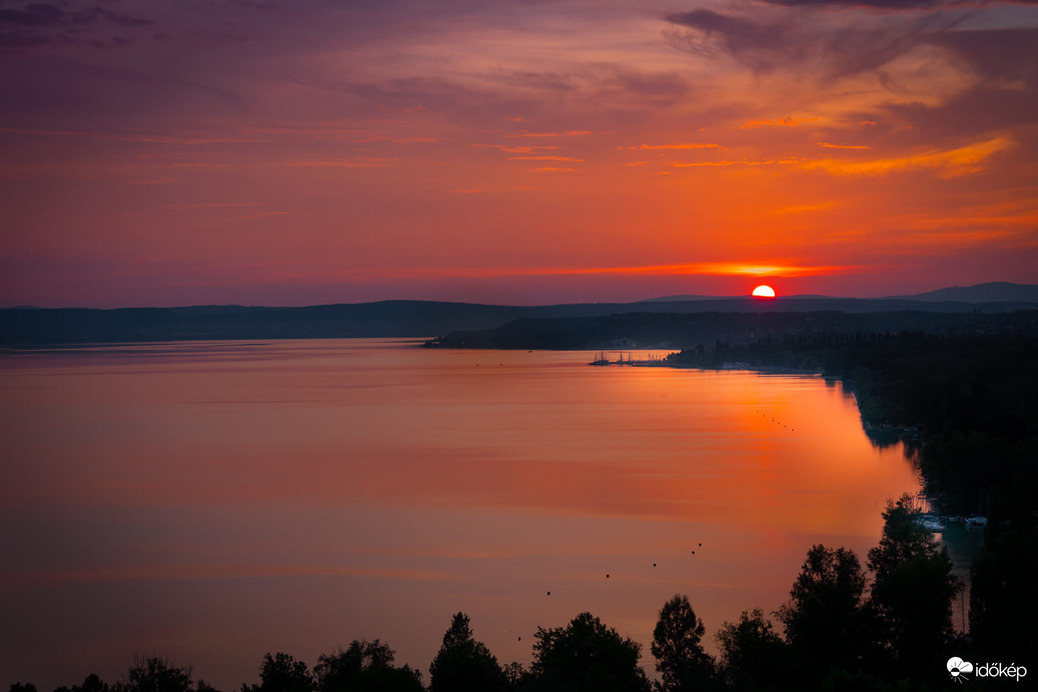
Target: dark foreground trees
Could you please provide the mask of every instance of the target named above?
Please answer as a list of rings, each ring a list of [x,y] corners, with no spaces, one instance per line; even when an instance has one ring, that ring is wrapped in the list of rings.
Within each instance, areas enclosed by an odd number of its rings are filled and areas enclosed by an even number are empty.
[[[951,605],[960,588],[945,549],[937,545],[931,533],[915,522],[919,513],[907,494],[886,508],[884,531],[879,545],[868,552],[868,567],[872,574],[871,587],[866,594],[866,575],[854,553],[843,548],[812,547],[790,593],[790,601],[776,613],[785,628],[785,638],[791,660],[804,667],[801,678],[838,686],[854,679],[910,681],[914,684],[938,681],[953,633]]]
[[[868,565],[874,576],[871,592],[870,605],[879,629],[873,637],[883,650],[885,661],[897,675],[918,679],[937,669],[947,660],[947,645],[954,633],[952,622],[952,603],[961,587],[951,570],[951,561],[943,547],[938,547],[929,531],[914,521],[919,512],[913,508],[911,498],[905,495],[884,511],[885,526],[879,545],[868,552]]]
[[[508,687],[508,680],[496,658],[483,643],[475,640],[469,625],[469,617],[460,611],[453,616],[452,623],[444,635],[442,645],[430,666],[430,692],[504,692]]]
[[[761,609],[757,608],[752,611],[743,611],[737,624],[724,623],[716,635],[720,653],[719,677],[725,685],[741,690],[756,690],[783,689],[799,677],[791,663],[789,648],[782,638],[774,630],[772,623],[765,616]]]
[[[65,687],[59,687],[54,692],[110,692],[110,686],[102,681],[97,674],[90,674],[84,680],[83,685],[75,685],[71,688]],[[206,683],[199,683],[204,686]]]
[[[680,692],[706,689],[712,686],[715,676],[715,662],[702,648],[701,640],[706,628],[703,623],[695,614],[686,595],[676,595],[661,608],[650,651],[657,660],[656,668],[662,679],[657,688],[663,692]]]
[[[389,646],[375,638],[375,641],[354,640],[345,651],[340,649],[334,654],[322,654],[314,668],[316,688],[319,692],[420,692],[424,689],[421,682],[421,673],[407,666],[397,667],[393,665],[395,653]]]
[[[971,573],[970,607],[969,622],[975,650],[979,659],[986,660],[1038,661],[1038,586],[1038,531],[1015,524],[989,537],[982,558],[974,562]]]
[[[809,550],[801,572],[790,591],[790,601],[775,614],[785,627],[785,637],[793,657],[800,661],[812,660],[811,674],[824,673],[830,669],[854,670],[859,667],[862,654],[869,642],[869,629],[862,603],[865,586],[865,576],[855,552],[842,548],[828,548],[819,544]]]
[[[289,654],[281,652],[272,655],[268,652],[265,656],[260,671],[260,684],[249,686],[243,684],[241,692],[313,692],[315,685],[314,679],[305,662],[296,659]]]
[[[534,654],[530,675],[522,686],[521,690],[567,692],[650,692],[649,682],[638,664],[641,648],[639,644],[618,634],[615,629],[609,628],[589,612],[579,613],[566,627],[550,629],[539,628],[535,635]]]

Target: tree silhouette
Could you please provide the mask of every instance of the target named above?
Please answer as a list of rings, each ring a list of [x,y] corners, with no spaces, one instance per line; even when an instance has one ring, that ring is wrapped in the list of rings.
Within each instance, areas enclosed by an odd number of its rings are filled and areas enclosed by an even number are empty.
[[[98,675],[94,674],[89,674],[81,685],[72,687],[72,692],[109,692],[110,687],[100,679]]]
[[[531,673],[525,669],[521,663],[513,661],[503,667],[503,671],[505,675],[507,684],[506,689],[516,691],[523,688],[524,681],[531,677]]]
[[[988,536],[983,555],[975,561],[971,569],[970,610],[969,619],[970,631],[979,654],[991,660],[996,656],[1015,661],[1032,660],[1038,651],[1038,631],[1033,626],[1038,620],[1038,532],[1021,533],[1015,527],[1010,530],[1005,530],[994,536]],[[1019,623],[1030,623],[1030,627],[1022,628]]]
[[[63,686],[55,689],[54,692],[110,692],[110,687],[105,683],[95,674],[90,674],[84,680],[83,685],[74,685],[71,689],[67,687]],[[200,682],[200,686],[204,684]],[[203,689],[200,687],[197,689]]]
[[[265,655],[260,671],[260,684],[249,687],[243,684],[241,692],[312,692],[315,688],[314,678],[303,661],[297,661],[290,654],[279,652],[272,656],[269,652]]]
[[[179,667],[159,656],[144,657],[139,655],[135,655],[135,660],[128,672],[127,680],[119,682],[112,686],[113,692],[188,692],[191,688],[191,676],[190,669],[184,669]]]
[[[859,656],[867,649],[871,634],[866,613],[863,608],[862,597],[865,585],[865,576],[855,552],[843,548],[831,549],[819,544],[811,548],[790,593],[790,601],[779,609],[777,616],[784,625],[786,638],[796,659],[802,663],[812,660],[811,670],[817,677],[824,677],[830,669],[853,671],[859,666]]]
[[[657,661],[656,668],[662,676],[662,682],[656,687],[665,692],[677,692],[687,690],[698,690],[711,685],[715,675],[715,665],[713,659],[703,651],[701,641],[705,628],[701,619],[697,618],[686,596],[676,595],[660,609],[658,621],[654,629],[651,651]]]
[[[322,654],[314,668],[316,680],[316,689],[321,692],[422,692],[421,673],[405,665],[399,668],[392,666],[396,652],[377,639],[373,641],[353,640],[347,650],[340,649],[334,654]]]
[[[724,623],[716,636],[721,653],[721,671],[723,679],[728,685],[741,690],[759,690],[788,688],[794,685],[797,678],[790,663],[788,647],[778,634],[774,632],[772,623],[765,616],[761,609],[757,608],[751,612],[743,611],[737,624]]]
[[[886,643],[887,652],[902,673],[917,676],[940,669],[939,664],[946,659],[946,645],[953,633],[952,618],[952,602],[961,587],[951,571],[951,562],[945,549],[936,544],[931,533],[914,521],[920,512],[913,507],[911,496],[905,494],[895,503],[889,503],[883,514],[885,521],[883,535],[878,546],[869,551],[868,564],[874,575],[870,603],[878,618],[880,628],[880,640]]]
[[[576,616],[566,627],[551,629],[538,628],[533,646],[535,657],[531,667],[531,679],[524,689],[570,692],[648,692],[650,687],[644,672],[637,666],[641,647],[634,641],[622,638],[615,630],[607,627],[595,616],[585,612]]]
[[[430,666],[430,692],[493,692],[505,690],[508,685],[507,679],[496,658],[482,642],[474,640],[467,615],[459,612],[453,616],[451,625],[444,635],[442,645]]]
[[[9,688],[9,692],[37,692],[35,685],[31,683],[12,683]]]

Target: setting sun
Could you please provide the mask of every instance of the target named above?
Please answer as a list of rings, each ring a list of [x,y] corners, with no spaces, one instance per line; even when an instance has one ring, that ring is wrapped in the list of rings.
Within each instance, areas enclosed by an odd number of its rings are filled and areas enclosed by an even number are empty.
[[[769,286],[765,285],[761,285],[753,289],[752,296],[758,298],[774,298],[776,294],[774,290]]]

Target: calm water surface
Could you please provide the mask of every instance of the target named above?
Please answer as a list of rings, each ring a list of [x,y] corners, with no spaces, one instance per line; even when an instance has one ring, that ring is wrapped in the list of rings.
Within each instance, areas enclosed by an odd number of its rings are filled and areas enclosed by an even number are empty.
[[[225,691],[256,681],[264,652],[286,651],[309,663],[356,638],[381,638],[397,650],[397,660],[426,671],[454,611],[469,613],[475,634],[503,661],[529,662],[536,627],[560,627],[584,609],[643,644],[645,659],[659,607],[675,593],[687,594],[707,628],[710,648],[716,628],[756,605],[772,612],[783,602],[811,544],[819,542],[865,552],[879,539],[886,500],[919,489],[918,477],[899,446],[878,450],[864,436],[853,397],[822,378],[648,368],[591,368],[589,352],[429,351],[397,339],[150,344],[0,354],[0,519],[0,690],[17,681],[33,681],[41,691],[78,683],[92,671],[111,683],[125,674],[135,652],[161,652]]]

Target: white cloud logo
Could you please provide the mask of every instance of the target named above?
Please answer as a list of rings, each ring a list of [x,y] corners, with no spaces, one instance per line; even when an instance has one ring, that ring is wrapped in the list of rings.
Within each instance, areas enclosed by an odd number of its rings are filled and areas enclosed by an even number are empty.
[[[947,663],[947,668],[953,680],[957,682],[961,682],[968,679],[965,674],[974,672],[974,667],[972,663],[964,661],[958,657],[951,657]]]

